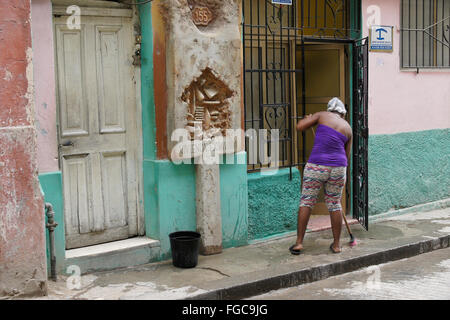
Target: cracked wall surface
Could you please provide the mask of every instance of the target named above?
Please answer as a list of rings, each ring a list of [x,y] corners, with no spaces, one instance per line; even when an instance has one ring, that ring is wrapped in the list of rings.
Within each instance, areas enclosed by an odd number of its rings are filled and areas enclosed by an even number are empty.
[[[161,3],[161,13],[165,20],[167,51],[167,109],[167,134],[169,150],[169,154],[175,143],[171,141],[171,135],[174,129],[186,128],[190,119],[187,115],[190,108],[188,99],[183,101],[185,90],[194,82],[199,80],[205,70],[210,70],[212,74],[226,85],[233,94],[226,100],[230,112],[228,128],[233,129],[241,129],[241,75],[242,69],[239,1],[231,0],[224,1],[214,0],[205,1],[169,0]],[[198,26],[193,22],[192,9],[196,4],[207,7],[214,13],[214,19],[206,26]]]
[[[0,296],[22,296],[46,293],[47,285],[45,246],[44,207],[39,185],[36,152],[36,133],[34,121],[34,100],[30,16],[30,0],[7,0],[0,2],[0,145]]]

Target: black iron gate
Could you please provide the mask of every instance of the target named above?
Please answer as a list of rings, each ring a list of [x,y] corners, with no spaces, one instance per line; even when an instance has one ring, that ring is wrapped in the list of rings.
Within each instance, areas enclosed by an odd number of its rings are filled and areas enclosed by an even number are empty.
[[[368,134],[369,136],[368,127],[368,38],[355,41],[353,48],[353,140],[353,215],[368,231]]]
[[[360,1],[346,0],[294,0],[291,5],[273,5],[271,0],[242,0],[243,19],[244,79],[245,130],[254,129],[278,129],[279,154],[278,168],[289,168],[298,167],[301,173],[307,160],[307,136],[311,132],[296,132],[295,127],[296,123],[310,112],[307,108],[305,82],[305,46],[319,42],[326,44],[335,43],[346,44],[347,48],[353,47],[354,55],[354,70],[353,79],[355,84],[353,112],[359,111],[358,116],[354,120],[367,117],[367,104],[358,101],[367,101],[367,67],[367,54],[362,53],[363,60],[359,59],[362,51],[367,50],[367,42],[354,41],[360,37]],[[358,172],[361,188],[354,187],[353,202],[354,214],[367,229],[367,201],[367,168],[358,164],[365,159],[367,165],[367,141],[364,133],[358,131],[366,127],[367,121],[355,128],[359,146],[353,148],[357,155],[352,159],[358,163],[354,167],[354,173]],[[246,149],[248,156],[248,171],[253,172],[269,166],[264,160],[270,158],[270,146],[254,134],[247,136]],[[356,95],[361,90],[362,98]],[[253,142],[259,139],[263,144]]]

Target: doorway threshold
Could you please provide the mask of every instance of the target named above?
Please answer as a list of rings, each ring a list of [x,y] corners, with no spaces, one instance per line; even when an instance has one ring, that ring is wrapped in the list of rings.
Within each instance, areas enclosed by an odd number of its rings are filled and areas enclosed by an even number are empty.
[[[81,274],[100,271],[104,271],[127,267],[131,267],[151,262],[159,258],[160,252],[160,241],[146,237],[137,237],[133,238],[79,248],[66,250],[66,268],[70,266],[79,266]]]

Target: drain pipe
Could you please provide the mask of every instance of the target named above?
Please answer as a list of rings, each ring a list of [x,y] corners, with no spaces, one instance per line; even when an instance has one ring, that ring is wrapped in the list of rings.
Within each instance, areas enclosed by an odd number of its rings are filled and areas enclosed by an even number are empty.
[[[53,281],[57,281],[56,268],[55,244],[55,237],[54,230],[58,224],[54,219],[54,214],[53,207],[50,203],[46,203],[45,206],[47,221],[46,227],[49,231],[50,247],[50,251],[51,273],[51,278]]]

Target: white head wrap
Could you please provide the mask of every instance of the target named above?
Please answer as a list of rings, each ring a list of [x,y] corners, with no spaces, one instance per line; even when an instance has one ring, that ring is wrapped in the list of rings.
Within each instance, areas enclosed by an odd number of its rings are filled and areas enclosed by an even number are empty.
[[[343,115],[344,115],[347,113],[345,107],[345,106],[342,101],[338,98],[335,97],[328,102],[328,107],[327,111],[332,112],[337,112]]]

